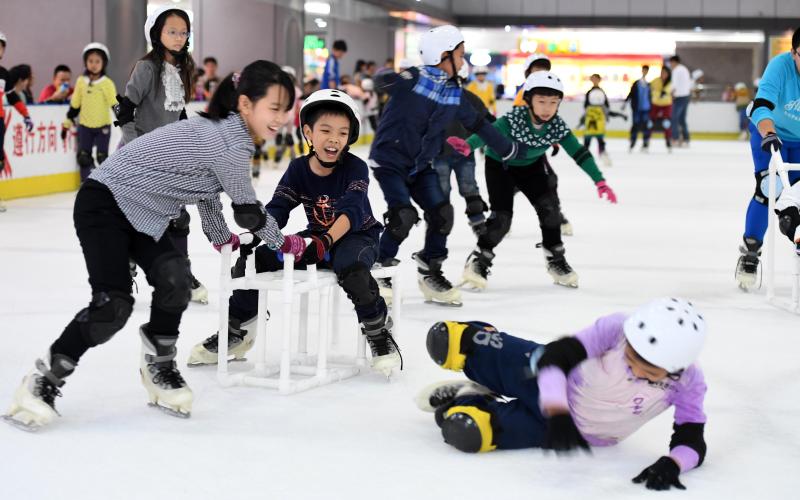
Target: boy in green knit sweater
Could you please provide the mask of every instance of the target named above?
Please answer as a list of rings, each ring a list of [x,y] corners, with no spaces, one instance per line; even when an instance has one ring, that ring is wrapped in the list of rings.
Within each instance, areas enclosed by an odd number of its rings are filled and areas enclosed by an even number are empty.
[[[510,228],[513,210],[514,189],[519,189],[528,199],[536,210],[542,233],[542,243],[548,272],[556,284],[571,287],[578,287],[578,276],[567,262],[560,230],[560,210],[557,192],[557,180],[545,160],[545,154],[553,144],[558,143],[591,178],[597,188],[599,197],[605,197],[610,203],[616,203],[616,195],[606,183],[592,155],[577,139],[557,112],[563,97],[563,84],[557,76],[547,70],[530,74],[523,88],[525,105],[516,107],[495,122],[494,126],[508,138],[525,144],[528,148],[526,156],[503,163],[500,156],[490,148],[486,149],[486,180],[492,213],[487,222],[487,232],[478,238],[478,247],[468,256],[463,275],[464,283],[476,289],[486,289],[489,271],[494,255],[493,250],[502,240]],[[462,155],[484,145],[480,137],[473,135],[465,141],[455,137],[448,138],[447,142]]]

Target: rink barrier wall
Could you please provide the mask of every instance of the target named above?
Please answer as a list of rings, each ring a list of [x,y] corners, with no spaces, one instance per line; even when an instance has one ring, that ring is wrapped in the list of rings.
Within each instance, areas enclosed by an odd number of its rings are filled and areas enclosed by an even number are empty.
[[[14,108],[5,107],[6,123],[4,146],[7,161],[0,172],[0,199],[10,199],[73,191],[79,186],[79,170],[76,160],[76,135],[74,131],[63,142],[60,137],[61,127],[69,105],[35,105],[28,106],[35,129],[30,133],[26,132],[22,118]],[[738,135],[738,114],[733,103],[715,102],[690,103],[687,119],[690,132],[694,139],[735,139]],[[583,102],[565,101],[558,112],[578,136],[583,134],[577,127],[583,114]],[[627,138],[631,120],[611,119],[607,124],[607,138]],[[120,128],[111,126],[110,151],[115,150],[121,138]],[[192,116],[204,109],[206,102],[192,102],[187,105],[187,115]],[[363,133],[355,146],[371,144],[373,133]],[[498,101],[498,113],[502,114],[511,109],[511,101]],[[274,158],[275,146],[271,145],[265,149],[269,157]],[[301,154],[307,152],[306,146],[297,144],[295,149]],[[612,101],[611,108],[619,112],[622,103]],[[630,108],[624,112],[630,116]]]

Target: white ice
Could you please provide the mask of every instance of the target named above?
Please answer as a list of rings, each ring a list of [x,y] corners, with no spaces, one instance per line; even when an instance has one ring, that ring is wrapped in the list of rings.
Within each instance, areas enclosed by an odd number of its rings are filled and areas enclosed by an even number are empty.
[[[743,293],[735,286],[734,275],[746,207],[753,188],[752,164],[746,142],[699,142],[668,155],[660,139],[654,139],[650,155],[628,153],[624,141],[609,141],[614,166],[603,170],[620,201],[615,207],[599,200],[592,182],[563,152],[554,158],[564,211],[574,226],[576,236],[565,238],[568,260],[580,276],[580,289],[557,288],[545,273],[535,213],[522,196],[517,197],[513,231],[498,249],[487,292],[465,293],[463,309],[426,305],[412,280],[407,280],[405,329],[400,339],[406,369],[389,381],[372,373],[287,398],[265,389],[219,387],[213,368],[181,369],[196,396],[192,419],[179,420],[148,408],[138,373],[139,339],[136,327],[147,320],[151,290],[140,276],[135,311],[127,326],[110,342],[88,352],[56,402],[62,417],[36,435],[0,424],[0,498],[11,500],[55,498],[109,499],[332,498],[360,499],[577,498],[598,494],[605,498],[643,498],[650,493],[630,479],[668,450],[673,412],[668,411],[617,447],[594,450],[593,455],[561,459],[538,450],[506,451],[467,456],[444,444],[431,415],[419,412],[411,401],[417,390],[432,381],[460,376],[440,369],[429,358],[423,345],[427,329],[436,320],[483,320],[515,335],[546,342],[579,329],[605,313],[627,311],[652,298],[671,294],[690,298],[706,315],[711,332],[701,360],[709,387],[706,401],[708,456],[701,468],[681,476],[688,491],[671,493],[677,498],[797,498],[800,481],[800,340],[799,317],[766,305],[763,292]],[[0,351],[0,403],[6,406],[20,380],[90,297],[85,267],[71,217],[74,193],[11,201],[0,217],[0,317],[3,345]],[[210,288],[211,305],[191,305],[184,316],[178,354],[182,367],[192,345],[216,331],[218,256],[205,239],[194,210],[190,249],[195,274]],[[454,196],[457,217],[445,270],[451,281],[459,281],[463,262],[475,243],[463,215],[464,201]],[[410,253],[421,247],[423,229],[420,225],[403,245],[400,256],[411,278]],[[780,293],[788,294],[789,242],[781,239]],[[266,171],[257,187],[260,199],[269,200],[280,172]],[[379,189],[373,181],[369,194],[377,218],[386,209]],[[355,319],[343,306],[341,316],[355,339]],[[289,229],[302,227],[302,214],[297,210]]]

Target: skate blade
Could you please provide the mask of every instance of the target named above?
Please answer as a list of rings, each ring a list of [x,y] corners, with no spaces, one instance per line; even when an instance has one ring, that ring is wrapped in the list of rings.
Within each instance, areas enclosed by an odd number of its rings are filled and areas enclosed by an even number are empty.
[[[208,305],[208,299],[192,299],[191,302],[203,305]]]
[[[471,280],[464,280],[456,285],[456,287],[466,291],[475,292],[481,292],[485,290],[488,286],[487,284],[483,284],[477,283]]]
[[[6,414],[2,416],[2,419],[10,425],[24,431],[29,432],[37,432],[44,426],[34,423],[27,424],[16,419],[11,415]]]
[[[209,366],[217,366],[218,362],[207,362],[209,363],[202,362],[198,362],[192,363],[191,361],[187,361],[186,367],[193,368]],[[238,358],[229,358],[228,363],[239,362],[247,362],[247,357]]]
[[[148,406],[155,408],[163,412],[168,415],[178,418],[187,419],[191,417],[191,412],[185,412],[180,410],[176,410],[172,408],[160,405],[160,404],[149,402]]]
[[[445,302],[439,301],[432,299],[426,299],[425,302],[427,304],[432,304],[441,306],[446,307],[461,307],[463,306],[463,302],[459,301]]]
[[[578,283],[566,283],[562,282],[554,281],[554,284],[567,288],[578,288]]]

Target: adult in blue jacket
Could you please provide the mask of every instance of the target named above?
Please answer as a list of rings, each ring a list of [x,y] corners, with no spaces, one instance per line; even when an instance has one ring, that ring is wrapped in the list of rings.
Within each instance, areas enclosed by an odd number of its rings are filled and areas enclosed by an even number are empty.
[[[380,240],[379,261],[384,265],[395,265],[399,262],[395,257],[412,226],[420,220],[416,210],[411,203],[412,199],[422,208],[427,225],[424,248],[412,255],[418,266],[418,283],[427,301],[460,306],[460,292],[442,275],[441,266],[448,253],[446,243],[453,224],[453,208],[441,189],[437,174],[432,165],[444,146],[446,126],[457,119],[469,130],[482,136],[492,149],[502,153],[507,160],[516,157],[522,147],[501,136],[462,96],[462,89],[456,75],[464,62],[464,37],[456,27],[447,25],[431,29],[421,36],[420,50],[423,66],[409,68],[399,74],[388,72],[376,75],[376,90],[390,94],[390,98],[375,135],[370,154],[370,165],[383,192],[389,209],[384,215],[385,230]],[[390,301],[390,282],[379,279],[382,295]]]
[[[743,238],[745,244],[740,247],[741,255],[737,264],[736,277],[741,289],[749,289],[756,285],[760,253],[768,222],[768,168],[772,151],[780,151],[783,160],[790,163],[800,163],[800,53],[800,27],[793,33],[791,50],[776,57],[770,61],[761,79],[758,92],[749,112],[751,123],[749,127],[751,136],[750,143],[755,170],[756,188],[748,207]],[[800,180],[800,171],[789,172],[789,179],[792,185]],[[782,188],[778,179],[778,195]]]

